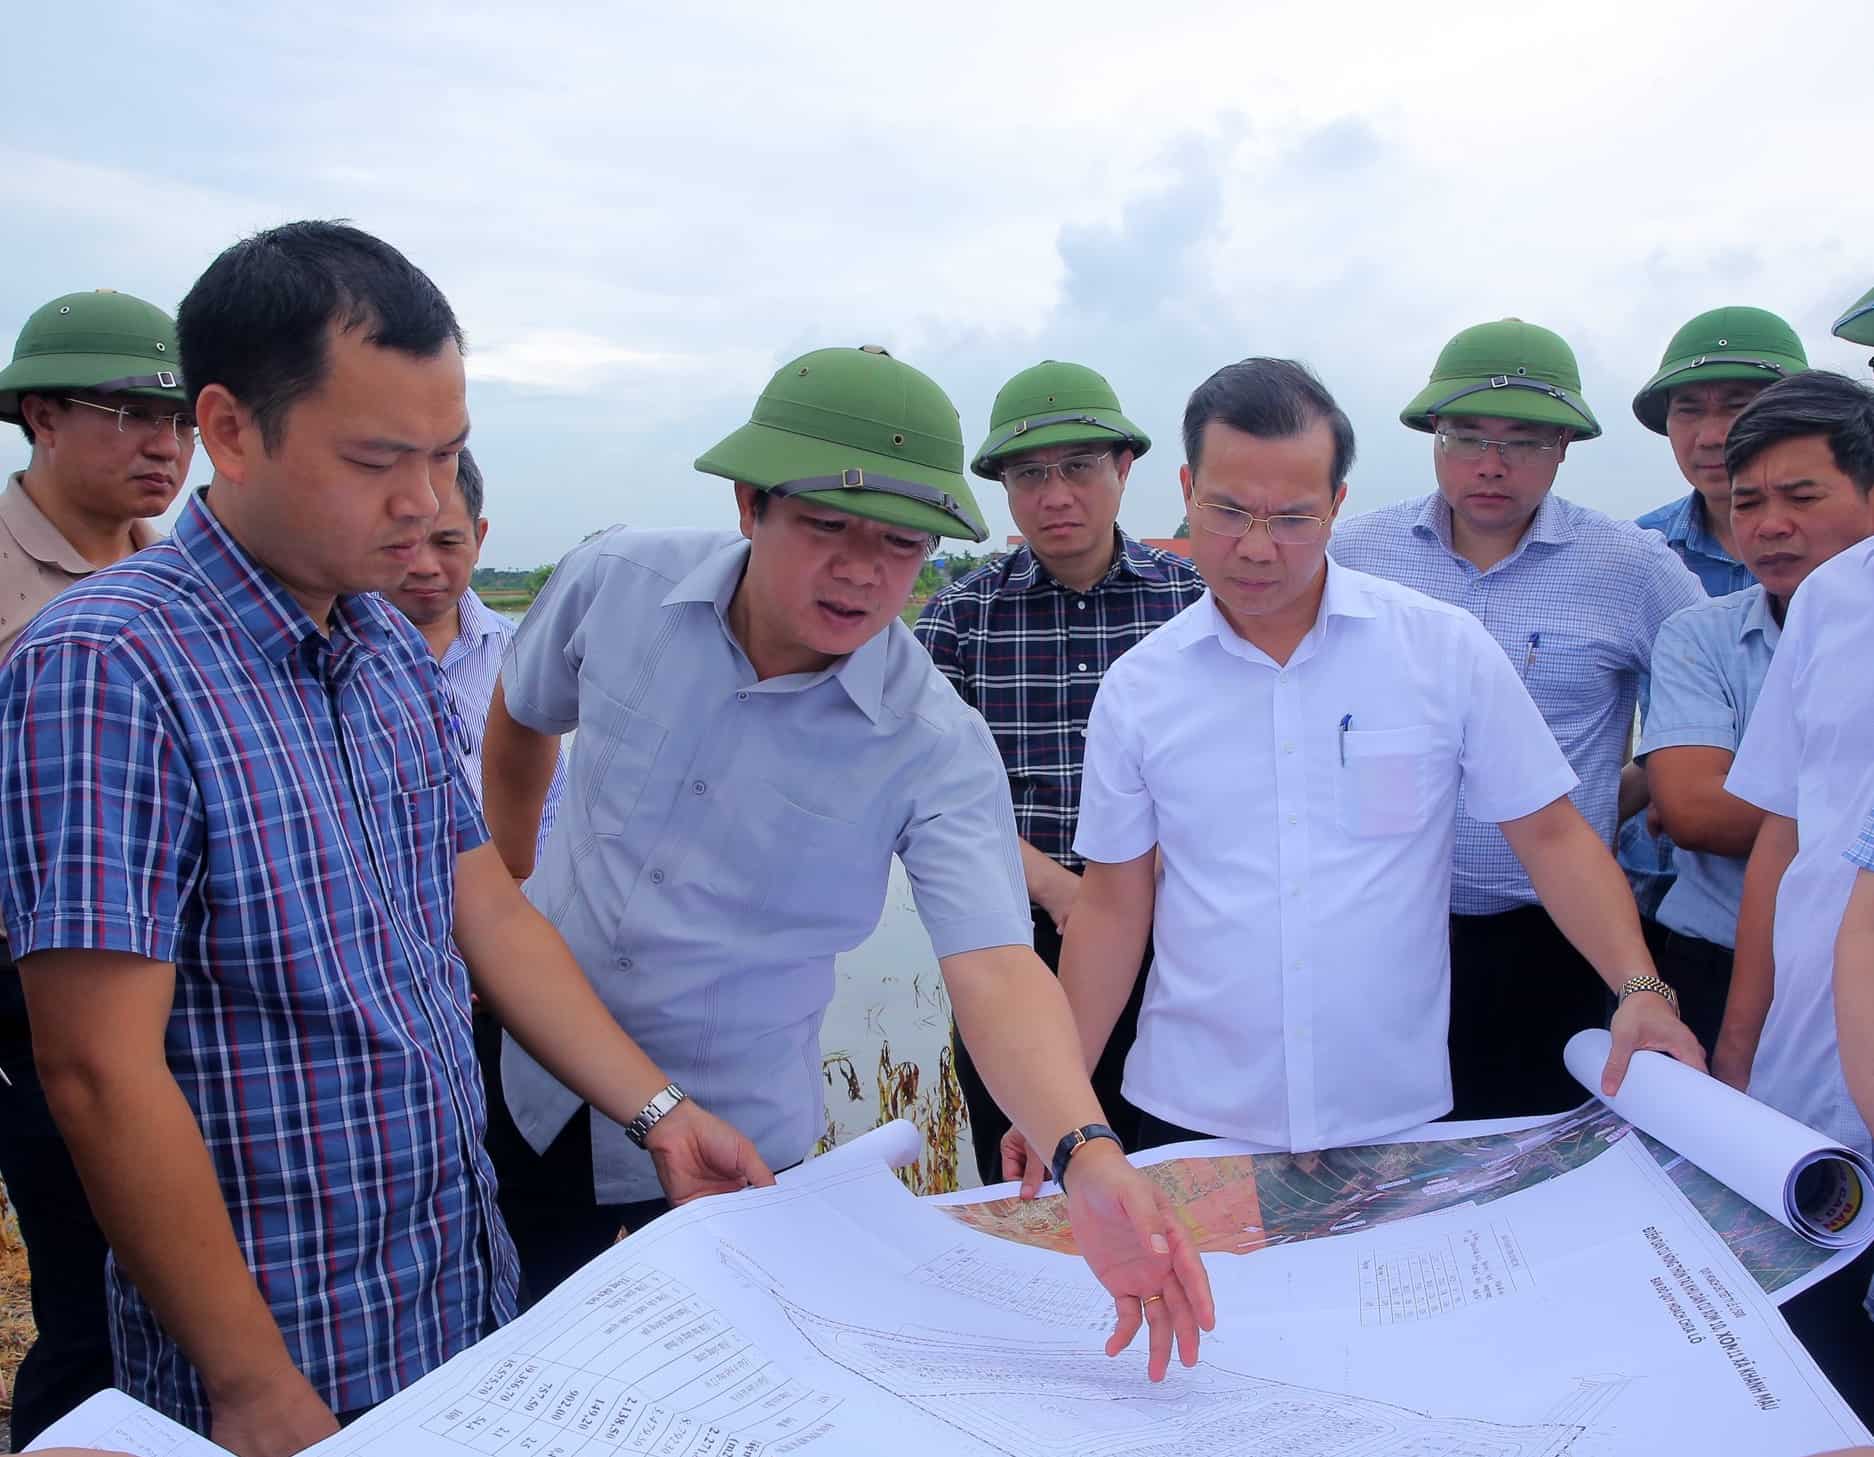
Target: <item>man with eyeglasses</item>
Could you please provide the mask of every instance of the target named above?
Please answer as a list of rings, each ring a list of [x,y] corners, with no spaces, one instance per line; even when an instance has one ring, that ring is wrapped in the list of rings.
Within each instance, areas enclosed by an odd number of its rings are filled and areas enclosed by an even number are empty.
[[[1579,780],[1570,796],[1603,844],[1611,846],[1640,681],[1650,669],[1653,640],[1667,616],[1704,598],[1703,587],[1658,534],[1552,495],[1553,483],[1572,443],[1596,438],[1602,429],[1583,399],[1575,355],[1560,335],[1521,320],[1507,319],[1462,330],[1441,351],[1428,383],[1400,414],[1407,427],[1431,433],[1436,492],[1353,519],[1337,527],[1330,549],[1336,560],[1462,607],[1483,623],[1521,678]],[[1580,1103],[1581,1090],[1564,1068],[1561,1049],[1571,1034],[1606,1018],[1606,997],[1594,970],[1620,970],[1618,985],[1654,979],[1654,965],[1644,946],[1623,947],[1621,969],[1602,965],[1543,908],[1544,896],[1502,831],[1465,802],[1459,809],[1451,908],[1453,1117],[1488,1118],[1563,1111]],[[1638,923],[1631,890],[1623,883],[1609,916]]]
[[[1187,559],[1140,544],[1117,526],[1117,513],[1132,465],[1151,442],[1124,414],[1106,378],[1082,365],[1048,360],[1014,375],[995,398],[988,435],[971,463],[976,475],[1001,481],[1024,544],[1002,561],[978,569],[930,599],[913,629],[938,667],[994,733],[1012,793],[1037,955],[1058,971],[1060,946],[1081,886],[1082,863],[1073,851],[1087,721],[1100,680],[1118,657],[1202,595],[1202,582]],[[980,1176],[988,1184],[1018,1171],[1004,1166],[1002,1146],[1010,1122],[989,1094],[964,1042],[953,1033],[952,1043]],[[1129,1142],[1138,1116],[1121,1092],[1125,1058],[1133,1041],[1144,983],[1144,964],[1092,1076],[1093,1089],[1112,1126]]]
[[[0,496],[0,660],[39,611],[70,585],[157,540],[149,520],[170,506],[186,476],[196,438],[182,383],[174,322],[162,310],[130,295],[101,290],[58,297],[31,314],[20,332],[12,360],[0,374],[0,419],[18,425],[32,450],[27,467],[11,476]],[[19,1367],[13,1398],[12,1437],[19,1447],[113,1378],[103,1279],[107,1248],[40,1088],[20,979],[0,931],[0,1169],[27,1248],[37,1337]]]
[[[1483,821],[1499,823],[1555,910],[1613,984],[1645,949],[1618,867],[1566,797],[1576,780],[1507,659],[1471,615],[1328,559],[1327,545],[1356,449],[1351,423],[1319,380],[1295,361],[1255,358],[1225,367],[1194,391],[1185,410],[1182,485],[1205,596],[1119,659],[1099,687],[1089,724],[1076,850],[1087,862],[1084,888],[1068,926],[1060,971],[1090,1067],[1120,1009],[1149,935],[1155,952],[1124,1091],[1142,1111],[1142,1145],[1219,1135],[1295,1151],[1368,1142],[1448,1111],[1452,1091],[1447,1069],[1447,912],[1459,794]],[[1697,1053],[1665,999],[1635,987],[1617,1015],[1604,1085],[1616,1088],[1636,1047]]]

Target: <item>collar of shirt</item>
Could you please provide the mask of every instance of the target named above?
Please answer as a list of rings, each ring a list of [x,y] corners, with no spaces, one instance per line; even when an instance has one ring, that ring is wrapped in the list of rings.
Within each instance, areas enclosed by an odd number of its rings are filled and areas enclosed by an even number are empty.
[[[1327,620],[1334,617],[1373,618],[1378,612],[1362,586],[1359,576],[1330,558],[1325,558],[1326,582],[1317,617],[1285,665],[1279,665],[1259,648],[1242,638],[1221,614],[1213,593],[1207,589],[1196,610],[1179,615],[1159,631],[1171,633],[1181,649],[1213,637],[1226,651],[1245,660],[1274,668],[1293,667],[1310,659],[1319,649]]]
[[[458,660],[478,650],[489,638],[507,636],[510,626],[507,620],[486,606],[471,586],[457,601],[458,633],[441,656],[440,664],[445,670]]]
[[[830,676],[836,680],[856,707],[875,723],[881,719],[888,624],[857,650],[816,673],[784,675],[758,685],[762,692],[801,692],[816,686]],[[705,602],[714,609],[724,635],[746,656],[729,625],[728,612],[749,558],[750,543],[737,539],[707,557],[672,588],[659,605],[665,608]]]
[[[16,472],[9,479],[4,492],[0,492],[0,520],[9,529],[23,551],[41,563],[75,576],[86,576],[99,568],[75,549],[32,499],[24,485],[24,472]],[[147,520],[133,520],[130,528],[133,545],[139,550],[154,543],[159,537]]]
[[[1168,580],[1162,565],[1152,557],[1146,548],[1119,528],[1115,527],[1116,549],[1114,559],[1105,575],[1090,591],[1095,592],[1116,581],[1124,573],[1150,582],[1162,583]],[[1061,586],[1040,562],[1028,545],[1024,544],[1009,556],[1003,567],[1003,586],[1007,591],[1020,592],[1039,586]]]
[[[1551,492],[1544,496],[1527,529],[1513,551],[1489,570],[1494,571],[1518,559],[1529,545],[1560,546],[1575,541],[1575,530]],[[1437,540],[1451,556],[1461,557],[1453,543],[1451,507],[1440,492],[1434,491],[1427,496],[1412,528],[1415,534]]]
[[[249,554],[216,518],[203,489],[193,494],[176,526],[172,542],[228,610],[265,659],[283,662],[301,643],[313,638],[321,648],[341,655],[351,643],[372,654],[387,640],[390,628],[382,613],[392,610],[373,594],[344,594],[335,599],[331,636],[327,637],[275,575]]]
[[[1725,549],[1710,529],[1707,511],[1702,497],[1694,490],[1673,506],[1670,517],[1662,529],[1670,544],[1725,563],[1738,564],[1738,559]]]
[[[1760,634],[1766,647],[1773,650],[1779,641],[1782,629],[1772,610],[1768,594],[1763,585],[1759,584],[1737,595],[1747,600],[1738,625],[1738,640],[1740,644],[1753,633]]]

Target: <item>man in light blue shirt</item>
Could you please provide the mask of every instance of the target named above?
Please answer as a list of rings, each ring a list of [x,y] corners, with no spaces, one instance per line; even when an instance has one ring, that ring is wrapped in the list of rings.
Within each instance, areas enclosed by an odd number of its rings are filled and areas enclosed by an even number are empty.
[[[1692,488],[1688,494],[1639,517],[1636,524],[1660,532],[1713,598],[1747,589],[1755,580],[1737,554],[1730,521],[1730,479],[1723,460],[1725,436],[1738,413],[1769,383],[1807,368],[1806,354],[1797,333],[1779,316],[1757,308],[1727,307],[1704,312],[1681,326],[1667,346],[1659,368],[1635,396],[1632,409],[1642,425],[1669,440],[1678,469]],[[1646,814],[1646,779],[1636,761],[1623,778],[1621,801],[1625,813],[1617,844],[1620,863],[1628,875],[1656,950],[1665,938],[1657,923],[1660,906],[1672,887],[1675,872],[1672,841],[1651,832]],[[1642,685],[1641,712],[1647,713],[1647,689]]]
[[[1570,797],[1606,844],[1614,838],[1618,786],[1641,677],[1649,670],[1655,632],[1670,614],[1705,597],[1700,584],[1658,535],[1550,494],[1571,443],[1596,437],[1601,428],[1582,398],[1575,356],[1559,335],[1517,319],[1462,330],[1442,351],[1427,387],[1401,413],[1404,424],[1432,434],[1437,492],[1337,524],[1329,549],[1336,560],[1465,608],[1480,619],[1510,658],[1580,781]],[[1605,1020],[1605,1001],[1598,977],[1540,906],[1540,895],[1496,825],[1471,817],[1460,804],[1452,892],[1452,1070],[1455,1118],[1478,1118],[1561,1111],[1580,1103],[1581,1091],[1562,1066],[1561,1047],[1576,1030]]]
[[[816,350],[781,368],[744,425],[697,460],[698,470],[733,480],[740,532],[612,530],[576,548],[559,567],[519,629],[488,719],[483,786],[490,829],[513,873],[532,871],[539,805],[559,735],[576,728],[567,800],[526,894],[562,932],[602,999],[669,1071],[673,1083],[626,1127],[604,1117],[510,1041],[501,1068],[519,1145],[496,1152],[504,1205],[534,1297],[662,1208],[656,1168],[640,1142],[642,1129],[688,1096],[721,1113],[780,1169],[806,1158],[824,1127],[819,1029],[832,992],[834,956],[859,944],[879,921],[893,855],[903,861],[965,1041],[992,1094],[1035,1146],[1054,1152],[1081,1250],[1117,1302],[1113,1354],[1149,1324],[1152,1375],[1163,1376],[1174,1334],[1189,1361],[1211,1316],[1204,1270],[1152,1185],[1125,1161],[1089,1085],[1072,1016],[1058,983],[1029,947],[1032,927],[1008,783],[993,739],[898,617],[937,536],[987,536],[965,478],[957,412],[934,382],[876,348]]]

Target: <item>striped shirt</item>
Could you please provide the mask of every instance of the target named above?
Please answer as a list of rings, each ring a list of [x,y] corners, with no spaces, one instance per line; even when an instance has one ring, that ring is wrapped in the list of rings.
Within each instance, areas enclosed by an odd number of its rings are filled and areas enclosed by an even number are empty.
[[[328,639],[281,584],[235,542],[200,495],[188,503],[171,538],[70,588],[33,622],[0,675],[0,888],[16,953],[93,947],[175,964],[166,1060],[200,1127],[242,1251],[295,1363],[334,1411],[379,1403],[513,1316],[517,1268],[482,1145],[486,1111],[470,1033],[468,973],[451,940],[456,855],[486,839],[448,738],[439,670],[416,632],[376,595],[339,597]],[[198,1373],[115,1264],[107,1269],[118,1382],[136,1398],[202,1431],[211,1415]]]
[[[1340,563],[1395,581],[1467,610],[1478,617],[1510,658],[1580,781],[1570,797],[1605,843],[1613,842],[1620,770],[1626,759],[1640,679],[1650,671],[1652,645],[1659,628],[1672,613],[1706,598],[1700,583],[1656,533],[1549,494],[1513,554],[1480,573],[1452,544],[1450,507],[1437,492],[1338,523],[1328,549]],[[1494,914],[1537,902],[1536,892],[1497,825],[1472,818],[1460,804],[1451,909],[1458,914]]]
[[[1747,567],[1723,547],[1709,527],[1704,500],[1695,491],[1637,518],[1636,525],[1661,533],[1674,552],[1699,579],[1710,597],[1719,597],[1748,589],[1756,580]]]
[[[1193,564],[1180,556],[1143,545],[1119,530],[1116,557],[1104,578],[1085,594],[1056,582],[1026,546],[961,578],[928,602],[913,629],[939,670],[990,726],[1008,774],[1019,834],[1038,850],[1072,869],[1084,863],[1074,851],[1086,732],[1096,691],[1107,670],[1128,649],[1204,595],[1204,585]]]
[[[515,624],[488,607],[472,589],[465,591],[457,605],[459,632],[440,658],[440,664],[462,732],[463,758],[467,783],[479,806],[482,802],[484,770],[482,752],[489,709],[507,647],[515,634]],[[543,805],[537,841],[537,855],[542,851],[557,816],[566,781],[565,754],[559,754]]]
[[[1862,826],[1854,842],[1845,853],[1848,859],[1859,868],[1874,871],[1874,810],[1870,810],[1868,817]]]

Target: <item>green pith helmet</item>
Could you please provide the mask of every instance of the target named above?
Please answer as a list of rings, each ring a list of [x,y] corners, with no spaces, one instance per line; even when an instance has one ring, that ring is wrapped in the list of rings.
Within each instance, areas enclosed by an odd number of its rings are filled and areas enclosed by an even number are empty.
[[[1122,414],[1116,395],[1105,378],[1088,367],[1050,359],[1017,374],[1002,387],[993,403],[989,432],[970,465],[978,476],[997,478],[997,461],[1039,448],[1082,443],[1124,446],[1137,458],[1150,448],[1150,438]]]
[[[1578,365],[1567,343],[1555,332],[1511,317],[1461,330],[1441,351],[1426,387],[1401,411],[1401,422],[1414,429],[1432,432],[1435,416],[1466,415],[1495,417],[1568,427],[1579,440],[1599,437],[1602,429],[1582,397]]]
[[[981,542],[989,533],[963,473],[963,447],[958,413],[943,390],[931,379],[876,346],[819,349],[795,359],[777,371],[759,397],[748,422],[695,460],[697,470],[755,486],[774,496],[795,496],[821,506],[915,530]]]
[[[1691,384],[1735,380],[1766,384],[1808,368],[1805,351],[1793,328],[1780,317],[1763,309],[1733,306],[1704,312],[1681,327],[1667,346],[1658,370],[1634,398],[1633,411],[1642,424],[1656,433],[1665,434],[1670,389]]]
[[[22,393],[53,393],[63,390],[147,396],[187,409],[189,402],[182,378],[175,322],[159,308],[128,294],[101,290],[64,295],[42,306],[30,316],[19,334],[11,363],[0,374],[0,420],[19,424],[18,399]]]
[[[1874,289],[1870,289],[1831,326],[1833,334],[1845,340],[1863,345],[1874,346]]]

